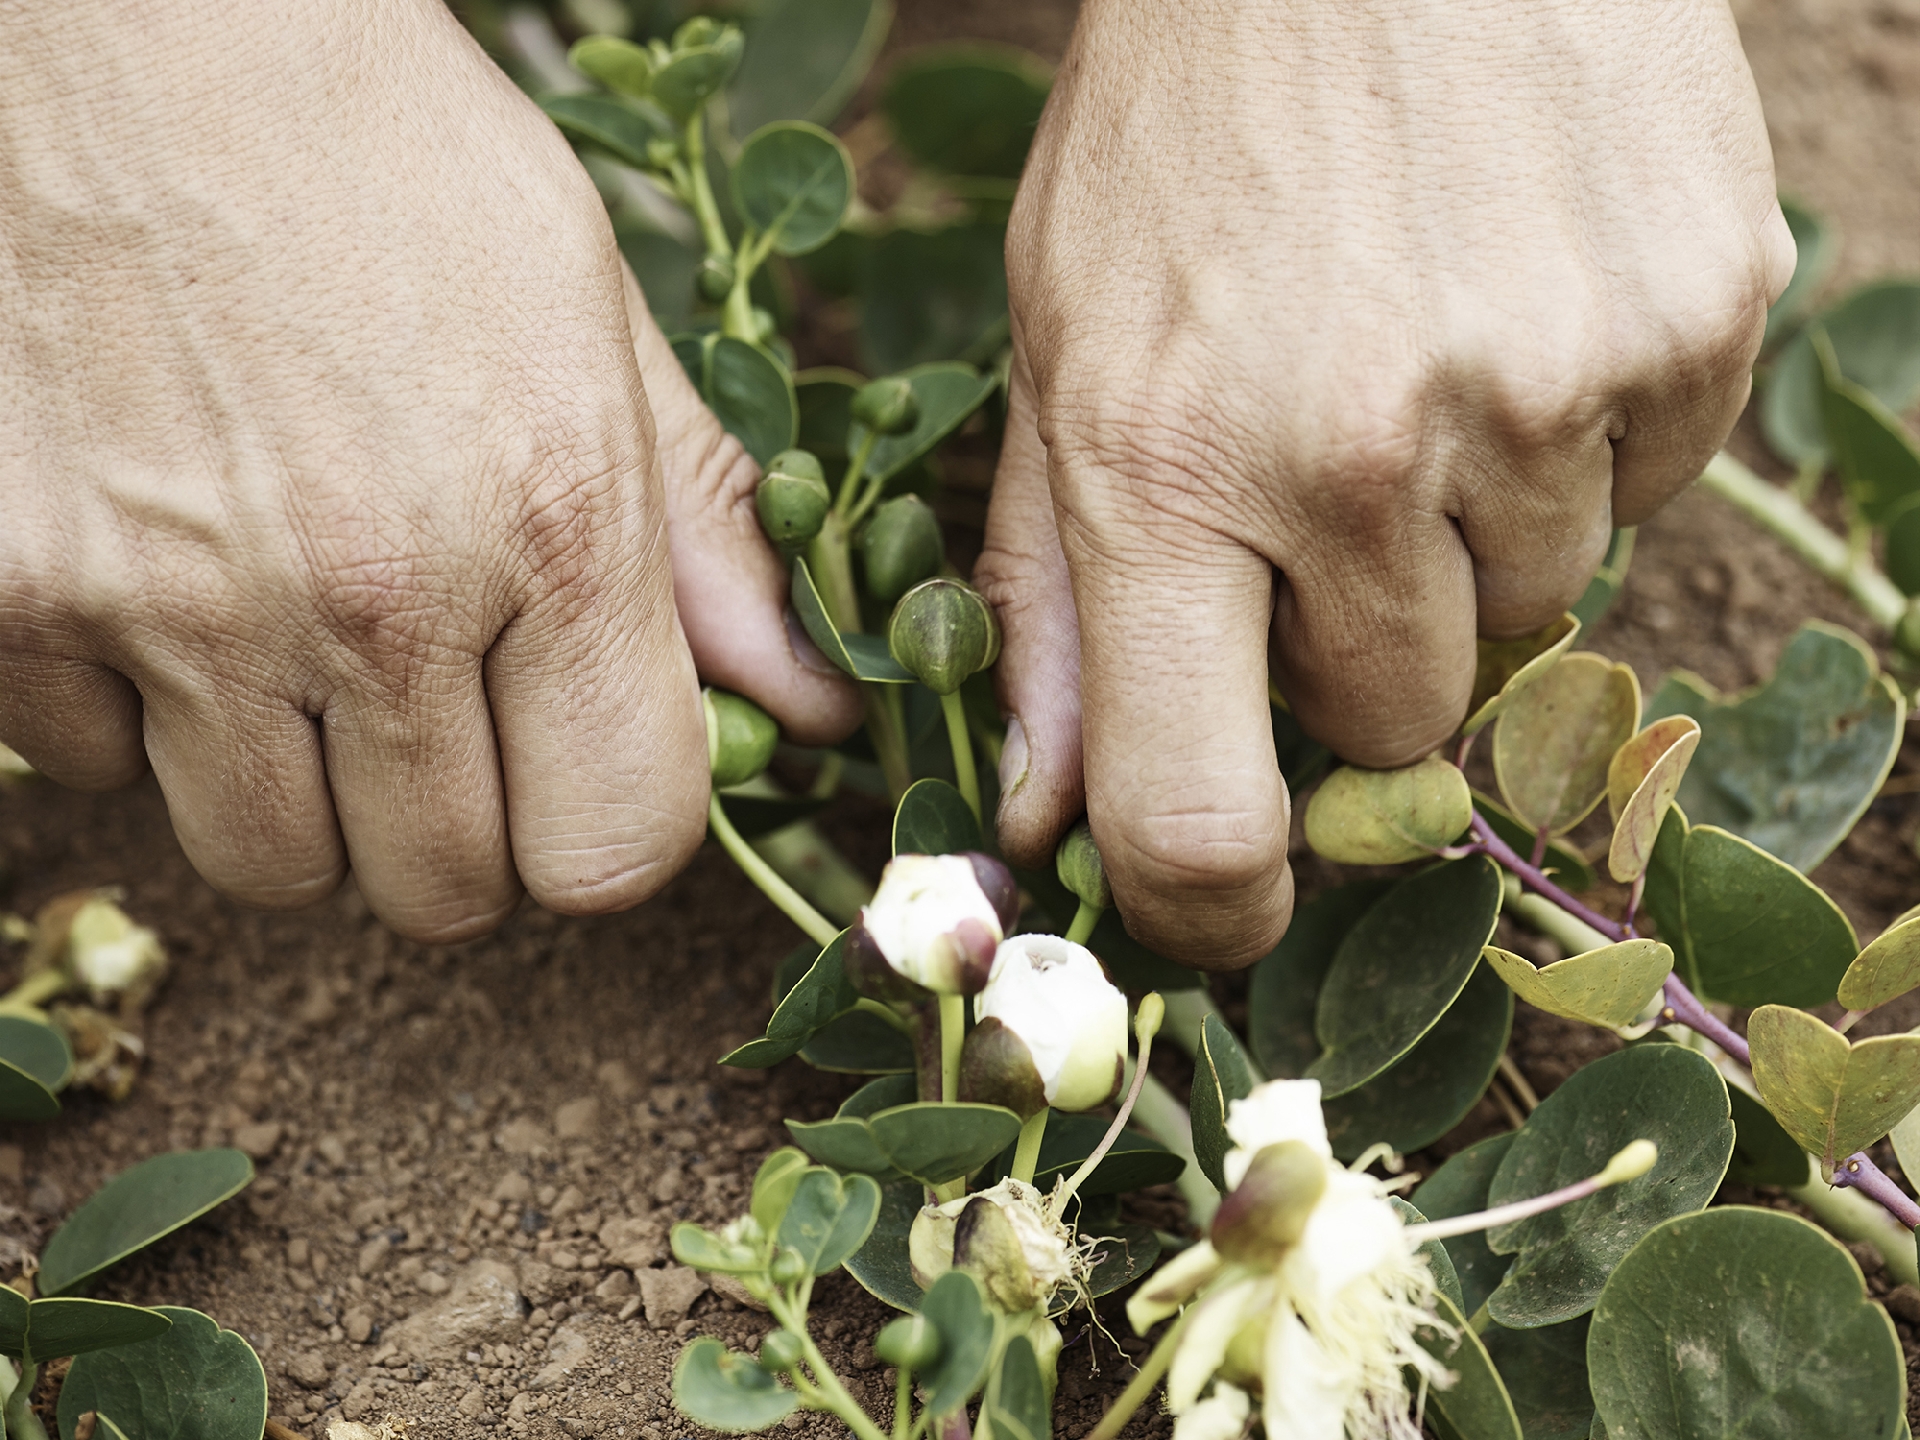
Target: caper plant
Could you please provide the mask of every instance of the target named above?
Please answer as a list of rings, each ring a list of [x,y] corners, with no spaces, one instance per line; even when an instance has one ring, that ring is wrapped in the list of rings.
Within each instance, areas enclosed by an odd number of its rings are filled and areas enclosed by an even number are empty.
[[[1905,727],[1905,696],[1857,636],[1817,624],[1796,635],[1767,685],[1730,697],[1680,673],[1645,697],[1631,668],[1574,645],[1619,587],[1632,549],[1623,532],[1577,610],[1528,638],[1481,645],[1469,716],[1447,748],[1395,772],[1336,766],[1272,693],[1275,746],[1316,852],[1361,874],[1302,903],[1285,940],[1253,969],[1244,1031],[1229,1027],[1200,981],[1127,937],[1087,823],[1065,836],[1050,873],[1014,872],[996,856],[983,782],[1003,735],[980,689],[1000,649],[993,609],[949,567],[934,507],[938,446],[1001,391],[1005,323],[973,324],[893,374],[800,370],[776,329],[793,266],[827,291],[846,246],[872,259],[886,221],[854,213],[854,166],[818,110],[733,136],[758,32],[699,17],[656,39],[584,38],[572,64],[602,88],[544,100],[567,132],[684,208],[699,239],[692,310],[673,347],[703,397],[764,468],[755,504],[767,541],[789,562],[795,619],[866,697],[863,734],[826,752],[782,751],[774,722],[741,696],[706,692],[714,838],[807,938],[780,967],[766,1030],[722,1063],[759,1068],[793,1059],[867,1078],[828,1120],[800,1122],[758,1172],[747,1212],[722,1228],[677,1225],[671,1243],[683,1264],[737,1278],[774,1320],[755,1356],[702,1337],[681,1353],[673,1397],[687,1417],[719,1431],[763,1430],[802,1408],[834,1414],[861,1440],[1049,1435],[1062,1323],[1127,1284],[1126,1321],[1152,1342],[1091,1439],[1110,1440],[1157,1395],[1183,1440],[1465,1437],[1469,1440],[1904,1433],[1905,1369],[1896,1333],[1831,1231],[1878,1246],[1894,1276],[1916,1282],[1914,1202],[1871,1152],[1885,1139],[1920,1167],[1920,1037],[1859,1032],[1881,1006],[1920,985],[1920,911],[1866,945],[1806,873],[1847,835],[1886,778]],[[1019,166],[952,118],[917,110],[896,82],[881,107],[896,144],[926,171],[908,190],[920,219],[941,183],[981,221]],[[839,1268],[901,1313],[874,1340],[897,1379],[888,1413],[869,1413],[836,1374],[808,1328],[815,1284]],[[1542,1102],[1507,1053],[1516,1000],[1605,1036],[1602,1052]],[[891,860],[877,879],[859,874],[806,821],[847,786],[891,798]],[[1453,1153],[1415,1188],[1401,1157],[1441,1142],[1489,1095],[1510,1114],[1510,1129]],[[1820,383],[1864,412],[1836,316],[1803,338]],[[1128,1192],[1177,1184],[1189,1223],[1161,1232],[1127,1219]],[[967,97],[981,60],[905,60],[920,92]],[[1725,1181],[1779,1188],[1828,1229],[1781,1211],[1711,1204]],[[1195,1081],[1184,1105],[1149,1070],[1156,1034],[1192,1055]],[[898,310],[865,337],[874,354],[940,328]],[[952,299],[930,271],[919,280],[928,313]],[[940,171],[991,153],[966,184]],[[1033,96],[1025,69],[992,93]],[[753,22],[779,30],[793,0]],[[876,283],[860,303],[901,302]]]

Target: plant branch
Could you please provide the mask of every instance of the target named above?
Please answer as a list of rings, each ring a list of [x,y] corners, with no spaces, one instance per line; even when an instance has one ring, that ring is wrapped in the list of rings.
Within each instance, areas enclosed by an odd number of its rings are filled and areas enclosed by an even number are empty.
[[[940,1103],[957,1104],[962,1050],[965,1033],[965,996],[943,994],[938,997],[941,1050],[941,1086]]]
[[[1045,1106],[1025,1121],[1017,1141],[1011,1168],[1009,1174],[1015,1180],[1031,1184],[1036,1170],[1050,1110]]]
[[[977,822],[981,821],[981,800],[976,766],[962,698],[957,690],[940,696],[955,767],[957,787]]]
[[[1149,1397],[1153,1389],[1170,1367],[1178,1342],[1195,1308],[1190,1305],[1171,1325],[1109,1411],[1085,1440],[1115,1440],[1132,1416]]]
[[[725,813],[719,795],[710,796],[709,827],[732,859],[758,888],[817,944],[824,948],[838,936],[839,930],[787,883],[741,836]]]
[[[1085,945],[1091,937],[1103,912],[1102,907],[1094,906],[1083,900],[1079,904],[1075,916],[1066,933],[1064,938],[1071,943]]]

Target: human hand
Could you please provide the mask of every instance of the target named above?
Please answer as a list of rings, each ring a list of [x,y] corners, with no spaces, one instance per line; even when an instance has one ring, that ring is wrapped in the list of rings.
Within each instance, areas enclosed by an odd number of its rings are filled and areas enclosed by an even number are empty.
[[[1008,434],[977,578],[1002,615],[1002,704],[1017,723],[1005,751],[999,839],[1015,861],[1038,864],[1084,805],[1131,932],[1172,956],[1216,967],[1247,963],[1270,947],[1291,913],[1288,800],[1270,744],[1268,669],[1307,732],[1361,765],[1402,765],[1438,746],[1464,718],[1477,636],[1519,635],[1544,624],[1580,595],[1615,526],[1637,524],[1698,473],[1743,408],[1768,306],[1792,274],[1793,245],[1777,205],[1767,136],[1733,22],[1722,0],[1560,0],[1524,6],[1437,0],[1267,6],[1228,0],[1089,0],[1035,142],[1010,226],[1008,256],[1016,345]]]
[[[342,1],[251,12],[243,29],[219,6],[85,6],[10,15],[0,66],[0,447],[0,736],[56,780],[89,789],[125,784],[152,762],[186,853],[215,886],[254,904],[299,905],[331,891],[350,863],[373,910],[404,934],[449,941],[490,929],[529,891],[552,909],[595,912],[637,903],[675,871],[703,836],[707,766],[694,663],[765,705],[801,739],[837,736],[859,713],[849,685],[804,667],[786,642],[783,573],[752,517],[753,466],[699,404],[621,270],[600,203],[565,143],[435,3]]]

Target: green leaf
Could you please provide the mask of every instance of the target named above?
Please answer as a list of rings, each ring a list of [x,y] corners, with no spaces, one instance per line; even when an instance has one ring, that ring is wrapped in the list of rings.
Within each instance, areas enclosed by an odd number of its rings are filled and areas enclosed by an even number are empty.
[[[1329,889],[1296,909],[1288,929],[1273,951],[1256,963],[1251,974],[1248,1005],[1248,1042],[1256,1061],[1269,1077],[1300,1078],[1322,1051],[1312,1025],[1320,987],[1337,950],[1354,926],[1396,883],[1389,880],[1367,880]]]
[[[884,637],[854,632],[842,632],[835,627],[815,584],[804,557],[793,560],[790,596],[796,613],[809,637],[836,666],[859,679],[881,683],[905,684],[913,680],[913,675],[891,657]]]
[[[1126,1193],[1177,1180],[1186,1163],[1151,1135],[1124,1128],[1112,1147],[1075,1192],[1083,1198]],[[1050,1111],[1032,1183],[1044,1193],[1049,1192],[1055,1179],[1071,1174],[1096,1149],[1111,1122],[1098,1116]],[[990,1185],[1006,1175],[1012,1159],[1012,1149],[1003,1152],[980,1177],[980,1186]]]
[[[603,94],[549,95],[540,100],[541,109],[569,138],[595,145],[626,165],[648,172],[653,168],[646,151],[650,140],[672,137],[671,128],[647,110]]]
[[[1227,1189],[1223,1171],[1224,1157],[1233,1144],[1225,1129],[1229,1105],[1249,1094],[1255,1084],[1247,1059],[1236,1038],[1218,1015],[1210,1013],[1204,1017],[1190,1096],[1190,1113],[1194,1151],[1203,1175],[1221,1192]]]
[[[1632,939],[1573,956],[1538,968],[1520,955],[1489,945],[1483,954],[1489,964],[1520,998],[1549,1013],[1616,1030],[1633,1024],[1661,988],[1673,965],[1673,953],[1666,944],[1646,939]]]
[[[1574,827],[1607,794],[1609,761],[1636,731],[1642,698],[1633,668],[1585,651],[1565,655],[1558,664],[1512,699],[1493,726],[1492,760],[1498,785],[1509,810],[1533,833],[1561,834]]]
[[[1837,988],[1837,1000],[1848,1009],[1870,1010],[1920,986],[1920,916],[1893,926],[1862,949],[1849,966]]]
[[[873,1115],[866,1121],[876,1142],[902,1174],[936,1186],[978,1170],[1016,1139],[1022,1122],[1011,1110],[992,1105],[927,1103],[896,1106]]]
[[[863,1075],[898,1075],[913,1070],[915,1061],[911,1040],[899,1029],[871,1011],[853,1010],[838,1016],[813,1035],[798,1053],[801,1059],[816,1069],[830,1072]]]
[[[1736,1132],[1734,1148],[1726,1180],[1751,1185],[1798,1186],[1807,1182],[1809,1167],[1807,1152],[1793,1140],[1759,1101],[1739,1088],[1729,1084],[1728,1091]]]
[[[1594,1405],[1587,1373],[1586,1350],[1591,1318],[1582,1316],[1562,1324],[1518,1331],[1490,1323],[1480,1338],[1506,1386],[1525,1440],[1588,1440],[1594,1419]]]
[[[865,1243],[877,1220],[881,1203],[880,1188],[870,1176],[859,1174],[843,1177],[826,1168],[813,1168],[802,1174],[777,1231],[778,1244],[797,1250],[818,1276],[836,1269]]]
[[[739,32],[723,32],[716,44],[680,49],[669,62],[654,73],[650,87],[650,96],[678,123],[684,123],[707,100],[728,83],[742,59],[743,47]]]
[[[1762,353],[1770,353],[1791,334],[1832,265],[1837,249],[1833,231],[1814,213],[1783,197],[1779,203],[1797,248],[1796,266],[1788,286],[1768,310]]]
[[[919,366],[900,373],[911,385],[919,408],[915,427],[902,435],[879,437],[871,449],[866,474],[881,481],[890,480],[925,455],[963,423],[999,386],[999,378],[992,373],[982,374],[969,365],[947,362]],[[851,425],[848,442],[850,453],[858,448],[866,432],[862,426]]]
[[[825,948],[798,983],[780,1001],[769,1020],[765,1038],[752,1041],[723,1057],[720,1063],[740,1068],[766,1068],[797,1053],[809,1040],[833,1020],[855,1007],[860,997],[845,977],[842,962],[847,939],[844,931]]]
[[[1437,1240],[1427,1240],[1415,1252],[1425,1260],[1437,1288],[1458,1310],[1463,1305],[1463,1295],[1458,1274],[1443,1243]],[[1386,1197],[1404,1226],[1424,1223],[1428,1220],[1418,1209],[1397,1195]]]
[[[1494,1228],[1487,1234],[1490,1249],[1517,1257],[1488,1303],[1491,1318],[1511,1328],[1529,1328],[1562,1322],[1591,1310],[1614,1266],[1655,1224],[1707,1204],[1724,1177],[1734,1138],[1725,1084],[1706,1058],[1673,1044],[1639,1045],[1598,1060],[1577,1071],[1542,1103],[1518,1135],[1495,1173],[1487,1198],[1494,1207],[1551,1192],[1599,1173],[1615,1153],[1637,1138],[1653,1141],[1659,1156],[1651,1172],[1542,1214]]]
[[[1308,804],[1305,819],[1306,840],[1316,853],[1339,864],[1392,864],[1425,858],[1454,841],[1467,827],[1471,818],[1471,791],[1461,770],[1438,755],[1430,755],[1413,765],[1384,771],[1345,766],[1333,770],[1315,791]]]
[[[1591,631],[1608,610],[1624,584],[1631,562],[1635,541],[1635,529],[1628,527],[1613,530],[1606,556],[1590,581],[1586,590],[1569,612],[1585,630]]]
[[[1894,1436],[1903,1417],[1905,1361],[1891,1321],[1867,1296],[1860,1272],[1839,1244],[1805,1221],[1783,1212],[1728,1206],[1670,1220],[1649,1232],[1620,1264],[1594,1312],[1587,1350],[1593,1396],[1608,1440],[1692,1440],[1706,1436],[1740,1436],[1744,1440],[1802,1440],[1821,1435]]]
[[[704,1337],[687,1344],[673,1368],[672,1399],[677,1410],[696,1423],[719,1433],[747,1433],[768,1429],[795,1411],[800,1397],[763,1369],[752,1355],[730,1350],[720,1340]]]
[[[68,1084],[73,1070],[73,1056],[65,1037],[51,1025],[22,1016],[0,1015],[0,1060],[24,1072],[50,1092],[58,1092]]]
[[[1490,1183],[1518,1132],[1508,1132],[1485,1139],[1451,1157],[1411,1194],[1412,1203],[1427,1219],[1436,1220],[1475,1213],[1487,1208]],[[1512,1262],[1509,1257],[1495,1254],[1486,1244],[1484,1232],[1475,1232],[1443,1241],[1458,1276],[1463,1296],[1461,1308],[1468,1315],[1477,1312],[1500,1282]]]
[[[91,1410],[136,1440],[259,1440],[267,1420],[268,1392],[264,1369],[248,1342],[201,1312],[179,1307],[159,1307],[158,1314],[171,1322],[171,1328],[147,1340],[76,1357],[62,1385],[58,1407],[59,1433],[70,1440],[80,1416]]]
[[[1642,878],[1652,858],[1652,852],[1699,743],[1701,728],[1691,716],[1675,715],[1656,720],[1626,740],[1614,754],[1606,775],[1609,812],[1614,822],[1607,858],[1608,872],[1618,883],[1629,884]]]
[[[909,1239],[912,1223],[922,1206],[925,1191],[917,1181],[903,1180],[882,1185],[881,1211],[864,1245],[844,1263],[847,1270],[868,1293],[899,1310],[918,1309],[923,1293],[913,1278],[909,1250]]]
[[[1693,990],[1736,1005],[1782,1004],[1812,1007],[1830,1002],[1859,948],[1850,924],[1831,899],[1798,872],[1746,840],[1713,826],[1687,826],[1679,806],[1671,811],[1648,873],[1647,904],[1675,955],[1675,967]]]
[[[251,1161],[236,1149],[211,1149],[158,1155],[118,1175],[82,1204],[46,1245],[36,1283],[47,1296],[69,1294],[107,1268],[205,1214],[246,1187],[255,1175]]]
[[[1754,1080],[1761,1100],[1790,1136],[1830,1171],[1848,1156],[1878,1141],[1920,1104],[1920,1034],[1883,1035],[1852,1043],[1824,1022],[1800,1010],[1768,1004],[1754,1011],[1747,1022]]]
[[[815,367],[798,372],[794,377],[799,408],[799,430],[797,444],[815,454],[827,469],[844,468],[848,458],[846,444],[851,422],[850,403],[865,379],[856,372],[837,367]]]
[[[784,1123],[795,1143],[816,1160],[841,1172],[872,1176],[884,1182],[899,1178],[900,1173],[870,1132],[864,1118],[837,1118],[811,1123],[788,1120]]]
[[[713,333],[674,337],[671,348],[702,399],[727,431],[737,437],[758,464],[765,466],[773,456],[793,445],[798,422],[797,398],[788,368],[770,352],[739,338]]]
[[[986,1308],[978,1282],[966,1271],[950,1270],[938,1278],[920,1303],[920,1312],[935,1325],[943,1343],[939,1360],[918,1377],[925,1393],[925,1413],[936,1418],[948,1416],[960,1409],[984,1381],[993,1349],[996,1324]]]
[[[1160,1257],[1162,1246],[1155,1232],[1150,1226],[1134,1223],[1103,1223],[1093,1227],[1083,1220],[1080,1233],[1094,1235],[1102,1242],[1096,1253],[1096,1262],[1087,1282],[1089,1297],[1095,1298],[1112,1293],[1148,1273]]]
[[[34,1363],[145,1341],[166,1332],[172,1323],[163,1313],[129,1304],[76,1297],[52,1297],[31,1302],[26,1342]]]
[[[1421,1329],[1418,1343],[1458,1377],[1452,1387],[1428,1391],[1428,1405],[1443,1418],[1463,1440],[1524,1440],[1512,1401],[1484,1345],[1449,1298],[1443,1295],[1437,1297],[1438,1318],[1450,1328],[1451,1336],[1431,1327]]]
[[[1920,494],[1920,451],[1898,418],[1868,391],[1840,377],[1824,335],[1814,335],[1816,354],[1821,357],[1823,382],[1822,413],[1831,453],[1850,499],[1869,523],[1882,527],[1902,503]]]
[[[838,139],[820,127],[805,121],[784,121],[767,124],[747,138],[732,169],[732,187],[741,213],[764,235],[770,237],[772,249],[781,255],[801,255],[822,246],[840,227],[854,195],[854,173],[850,156]]]
[[[1007,1345],[1000,1364],[997,1391],[989,1410],[992,1434],[1006,1436],[1008,1440],[1047,1440],[1050,1435],[1051,1398],[1031,1342],[1025,1335],[1016,1335]]]
[[[1904,730],[1905,702],[1899,690],[1880,670],[1874,653],[1857,636],[1839,627],[1810,621],[1790,641],[1769,681],[1756,689],[1725,700],[1713,695],[1696,677],[1670,676],[1648,703],[1648,721],[1674,713],[1691,714],[1703,727],[1699,747],[1677,797],[1695,824],[1716,824],[1754,843],[1803,872],[1811,870],[1852,829],[1889,773]]]
[[[39,1122],[51,1119],[60,1112],[61,1106],[52,1091],[33,1075],[13,1064],[0,1059],[0,1122],[10,1123]]]
[[[1822,377],[1812,335],[1825,331],[1844,377],[1863,387],[1891,412],[1904,414],[1920,396],[1920,282],[1883,280],[1860,288],[1819,316],[1781,349],[1769,374],[1760,405],[1761,428],[1770,447],[1792,465],[1827,462],[1827,438],[1821,409]]]
[[[809,1168],[804,1155],[791,1147],[780,1147],[766,1157],[757,1170],[750,1195],[750,1212],[766,1233],[776,1230],[800,1180]]]
[[[856,275],[863,360],[877,373],[891,373],[934,361],[985,359],[1006,340],[1008,305],[1004,263],[1005,225],[997,221],[975,220],[949,225],[930,233],[898,227],[870,241],[860,256]]]
[[[1916,496],[1895,507],[1886,520],[1884,530],[1884,568],[1888,578],[1909,598],[1920,593],[1920,496]]]
[[[678,1222],[670,1230],[670,1248],[674,1258],[682,1264],[703,1272],[727,1274],[759,1274],[766,1268],[765,1253],[732,1245],[716,1234],[690,1222]]]
[[[895,68],[879,102],[899,145],[917,164],[954,175],[1014,180],[1020,173],[1051,84],[1051,72],[1037,57],[1011,47],[965,42],[925,47],[910,53]]]
[[[728,90],[728,114],[736,133],[747,133],[775,120],[804,120],[823,125],[832,123],[855,91],[887,35],[893,12],[890,0],[775,0],[756,9],[748,23],[746,51]]]
[[[940,779],[921,779],[910,786],[901,799],[893,820],[892,843],[894,855],[906,853],[939,855],[982,849],[980,824],[956,787]]]
[[[1482,855],[1436,865],[1400,882],[1355,925],[1339,946],[1318,996],[1315,1029],[1324,1052],[1307,1070],[1330,1099],[1357,1088],[1407,1055],[1460,994],[1497,922],[1502,886],[1496,867]]]
[[[1509,640],[1480,639],[1477,643],[1476,676],[1462,733],[1472,735],[1496,718],[1527,686],[1551,669],[1579,635],[1582,624],[1569,613],[1528,635]]]
[[[29,1322],[29,1302],[20,1292],[7,1285],[0,1285],[0,1354],[18,1359],[27,1352],[27,1333]],[[0,1369],[0,1383],[4,1383],[10,1373]]]

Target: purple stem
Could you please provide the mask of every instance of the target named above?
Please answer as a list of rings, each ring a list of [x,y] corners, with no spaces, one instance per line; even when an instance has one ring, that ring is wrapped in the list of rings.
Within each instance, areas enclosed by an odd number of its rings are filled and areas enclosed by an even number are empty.
[[[1629,938],[1623,926],[1586,906],[1555,884],[1541,869],[1522,858],[1492,828],[1476,810],[1472,817],[1472,831],[1487,855],[1499,864],[1510,870],[1529,888],[1544,896],[1603,934],[1616,941]]]
[[[1920,1228],[1920,1205],[1910,1198],[1863,1152],[1857,1152],[1835,1169],[1831,1182],[1834,1188],[1854,1188],[1881,1204],[1902,1224],[1910,1228]]]

